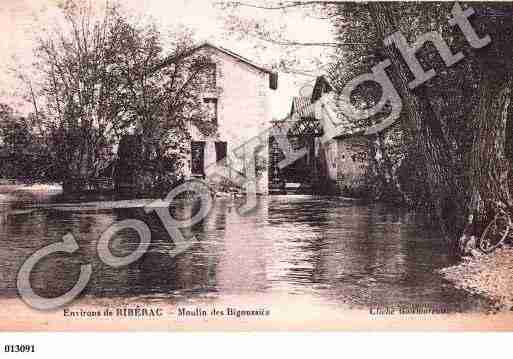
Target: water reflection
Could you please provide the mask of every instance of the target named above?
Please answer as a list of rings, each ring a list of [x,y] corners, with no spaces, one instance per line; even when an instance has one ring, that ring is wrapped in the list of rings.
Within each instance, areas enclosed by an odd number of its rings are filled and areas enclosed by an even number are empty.
[[[156,214],[146,214],[141,205],[130,208],[103,203],[55,203],[55,198],[39,199],[35,202],[3,199],[0,226],[0,294],[6,296],[16,295],[15,285],[17,272],[24,260],[40,248],[60,240],[63,235],[72,232],[81,247],[74,255],[55,254],[40,262],[33,273],[32,280],[36,292],[44,296],[57,296],[69,290],[78,278],[81,264],[92,263],[94,267],[93,277],[86,290],[87,295],[98,297],[149,297],[156,296],[177,300],[184,298],[275,292],[290,295],[314,295],[334,303],[364,306],[379,304],[445,303],[455,310],[474,310],[486,305],[481,299],[456,289],[442,279],[434,270],[451,264],[451,258],[446,255],[444,245],[438,236],[415,225],[409,216],[394,209],[376,205],[363,205],[335,198],[321,198],[293,196],[261,198],[258,209],[250,215],[241,217],[236,210],[237,203],[219,198],[206,219],[183,232],[187,236],[195,235],[197,240],[189,250],[175,257],[170,255],[174,244]],[[99,261],[96,247],[101,234],[113,223],[125,219],[140,219],[149,225],[152,235],[150,249],[140,260],[126,267],[112,268]],[[128,256],[139,246],[139,239],[135,232],[124,230],[111,239],[110,247],[116,256]],[[195,211],[193,204],[182,202],[171,207],[172,216],[185,218]]]

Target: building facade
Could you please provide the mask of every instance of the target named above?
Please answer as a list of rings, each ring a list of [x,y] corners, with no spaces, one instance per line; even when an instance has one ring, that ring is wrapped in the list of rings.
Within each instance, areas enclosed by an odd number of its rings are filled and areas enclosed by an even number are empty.
[[[354,127],[340,112],[333,103],[333,87],[325,76],[319,76],[314,87],[311,101],[314,107],[319,107],[318,103],[331,104],[331,111],[316,110],[317,117],[325,130],[330,126],[334,126],[332,117],[337,117],[336,131],[332,134],[333,138],[328,141],[321,139],[318,140],[318,157],[326,179],[326,186],[332,192],[343,195],[360,197],[365,195],[367,191],[367,182],[369,167],[369,162],[368,158],[369,150],[369,138],[363,134],[363,131]],[[329,120],[333,123],[328,124]]]
[[[221,160],[225,160],[232,171],[230,176],[236,177],[244,174],[251,156],[259,157],[256,162],[258,178],[256,190],[260,193],[268,193],[268,149],[266,144],[254,151],[248,151],[248,142],[268,128],[272,120],[272,103],[271,98],[278,85],[277,74],[246,59],[228,50],[206,42],[193,50],[196,54],[207,57],[211,61],[210,68],[210,83],[205,88],[202,94],[203,102],[207,114],[217,125],[217,130],[213,134],[205,135],[193,125],[189,123],[189,129],[192,138],[187,156],[186,174],[191,177],[205,177],[207,172]]]
[[[334,93],[333,88],[326,77],[322,76],[317,79],[310,97],[298,97],[293,99],[290,114],[282,123],[290,123],[291,128],[286,135],[291,143],[299,143],[307,149],[305,156],[286,168],[277,170],[271,163],[270,181],[273,193],[304,193],[337,194],[359,197],[366,195],[369,164],[368,158],[369,148],[369,138],[356,128],[346,119],[340,113],[334,104]],[[291,192],[287,189],[291,182],[300,182],[295,184],[296,190]],[[274,157],[280,160],[280,155]],[[273,149],[278,152],[277,148]]]

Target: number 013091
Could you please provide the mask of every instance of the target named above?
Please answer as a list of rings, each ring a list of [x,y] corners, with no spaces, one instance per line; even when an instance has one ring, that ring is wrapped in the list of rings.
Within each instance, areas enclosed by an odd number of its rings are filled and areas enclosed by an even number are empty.
[[[35,352],[35,345],[5,345],[4,348],[4,352],[7,353],[31,353]]]

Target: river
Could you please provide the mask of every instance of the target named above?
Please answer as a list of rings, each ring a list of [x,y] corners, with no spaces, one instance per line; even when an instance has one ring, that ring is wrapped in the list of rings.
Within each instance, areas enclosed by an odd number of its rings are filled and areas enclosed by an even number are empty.
[[[207,218],[187,231],[196,235],[197,240],[191,248],[177,256],[169,255],[175,246],[156,215],[146,214],[140,207],[149,200],[115,201],[100,201],[87,198],[71,201],[57,195],[18,191],[0,196],[0,297],[17,296],[16,276],[23,262],[39,249],[60,240],[68,233],[72,233],[80,247],[74,255],[52,254],[37,264],[31,278],[36,293],[46,297],[58,296],[70,289],[78,278],[81,264],[93,263],[93,275],[84,293],[86,297],[99,301],[103,298],[145,300],[159,299],[174,302],[238,296],[278,295],[282,298],[317,298],[324,303],[351,308],[367,308],[378,305],[420,304],[425,305],[444,305],[451,312],[481,311],[488,306],[486,300],[456,288],[437,273],[438,269],[454,264],[439,234],[416,224],[412,216],[399,209],[375,204],[364,204],[336,197],[290,196],[260,197],[257,211],[242,217],[236,210],[237,203],[229,199],[217,199]],[[102,233],[113,223],[130,218],[142,220],[150,227],[152,236],[149,250],[136,262],[121,268],[111,268],[98,259],[97,244]],[[113,254],[121,256],[130,254],[139,244],[138,236],[132,231],[121,231],[110,243]],[[187,212],[188,204],[178,203],[172,207],[172,213],[178,216]]]

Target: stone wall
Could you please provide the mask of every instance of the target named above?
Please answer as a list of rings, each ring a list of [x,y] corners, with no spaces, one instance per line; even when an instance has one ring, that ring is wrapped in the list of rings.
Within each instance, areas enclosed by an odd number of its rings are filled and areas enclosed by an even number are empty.
[[[368,139],[363,136],[352,136],[354,137],[341,138],[333,140],[321,147],[319,157],[323,171],[320,175],[328,178],[330,190],[343,195],[354,196],[363,196],[366,189],[366,182],[369,164],[368,157]]]
[[[367,137],[359,136],[351,137],[337,140],[338,153],[337,172],[337,186],[341,194],[347,195],[362,196],[366,191],[366,177],[369,165],[368,156],[369,145]]]

